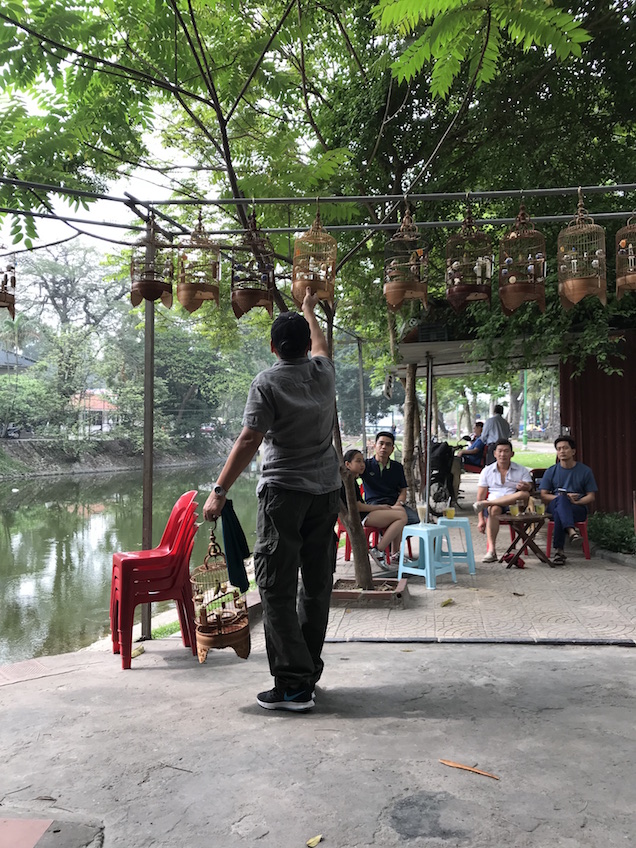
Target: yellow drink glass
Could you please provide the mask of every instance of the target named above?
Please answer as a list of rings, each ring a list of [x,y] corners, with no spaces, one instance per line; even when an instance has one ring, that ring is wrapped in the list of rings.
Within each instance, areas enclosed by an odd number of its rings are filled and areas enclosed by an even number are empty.
[[[537,515],[544,515],[545,513],[545,504],[542,502],[536,504],[536,511]]]
[[[509,508],[510,515],[514,517],[518,516],[519,514],[519,506],[516,504],[511,504]]]
[[[454,519],[455,515],[455,508],[453,507],[446,507],[444,511],[444,516],[448,519]]]

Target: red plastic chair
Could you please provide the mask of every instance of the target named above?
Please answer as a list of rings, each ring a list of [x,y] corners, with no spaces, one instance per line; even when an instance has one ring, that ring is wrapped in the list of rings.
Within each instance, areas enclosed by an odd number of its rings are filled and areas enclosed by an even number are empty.
[[[338,527],[337,534],[339,543],[342,533],[345,533],[345,551],[344,560],[348,563],[351,559],[351,552],[352,554],[351,543],[345,526],[338,517]],[[380,534],[380,528],[363,526],[367,543],[367,547],[377,547]],[[409,558],[413,559],[412,554],[410,539],[407,541]],[[388,561],[391,553],[389,547],[384,551]]]
[[[575,525],[581,535],[583,544],[583,551],[587,560],[591,559],[591,555],[587,527],[587,518],[584,522],[576,522]],[[554,528],[554,521],[550,520],[548,523],[546,555],[550,558]]]
[[[196,507],[194,500],[197,494],[197,490],[192,490],[183,494],[174,505],[158,546],[152,549],[125,553],[116,553],[113,557],[113,575],[124,557],[129,560],[136,559],[139,563],[147,561],[156,564],[157,556],[168,553],[174,547],[181,521],[186,514],[193,514]],[[115,582],[111,586],[111,598],[110,611],[111,623],[113,620],[113,614],[114,592]],[[115,630],[113,630],[113,641],[116,648],[113,652],[119,653],[119,646],[116,636]]]
[[[196,492],[190,492],[180,498],[174,509],[159,546],[154,550],[114,554],[110,612],[113,653],[121,652],[123,669],[131,668],[132,632],[135,607],[142,603],[151,603],[164,600],[175,600],[178,610],[183,642],[196,656],[196,631],[189,568],[189,562],[197,529],[194,499]]]

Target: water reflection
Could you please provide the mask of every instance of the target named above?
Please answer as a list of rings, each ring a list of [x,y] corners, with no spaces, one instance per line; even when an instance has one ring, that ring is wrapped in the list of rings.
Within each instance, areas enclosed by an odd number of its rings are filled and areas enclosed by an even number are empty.
[[[108,619],[112,554],[117,550],[141,550],[142,473],[127,473],[50,479],[31,479],[14,485],[6,484],[0,495],[0,665],[34,657],[73,651],[109,634]],[[155,472],[153,500],[153,544],[158,543],[172,505],[183,491],[198,488],[200,509],[216,477],[214,468],[204,473],[197,468]],[[231,488],[234,506],[252,549],[255,534],[256,504],[256,475],[242,478]],[[204,523],[196,537],[192,565],[200,565],[207,550],[210,525]]]

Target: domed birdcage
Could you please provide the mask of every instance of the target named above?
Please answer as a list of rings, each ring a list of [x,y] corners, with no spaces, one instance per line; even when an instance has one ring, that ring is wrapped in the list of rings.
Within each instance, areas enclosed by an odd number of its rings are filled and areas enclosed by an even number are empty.
[[[491,300],[491,283],[494,260],[491,241],[485,233],[477,228],[472,218],[471,208],[468,203],[460,234],[449,237],[446,247],[446,291],[447,299],[456,311],[464,310],[470,303]]]
[[[239,318],[253,308],[263,306],[271,317],[273,313],[274,267],[274,252],[270,240],[258,231],[255,214],[253,211],[248,218],[248,229],[241,243],[236,250],[239,256],[233,255],[231,270],[231,301],[235,316]],[[248,252],[252,255],[249,259],[240,258]]]
[[[221,251],[219,245],[209,239],[203,227],[201,211],[199,214],[198,223],[188,239],[182,243],[178,261],[177,300],[190,313],[196,311],[204,301],[213,300],[218,307],[219,301],[219,287],[221,264]]]
[[[391,311],[397,311],[405,300],[420,299],[423,305],[427,308],[428,256],[423,238],[414,224],[410,210],[407,205],[400,228],[386,244],[384,251],[384,296]]]
[[[582,191],[579,187],[579,197],[576,217],[559,234],[557,242],[558,279],[560,300],[564,309],[569,310],[587,296],[597,296],[604,305],[606,301],[606,264],[605,233],[602,227],[595,224],[584,208]]]
[[[131,261],[131,302],[134,307],[139,306],[144,299],[152,301],[161,300],[162,304],[168,308],[172,307],[172,284],[174,277],[174,261],[173,250],[170,244],[159,238],[155,229],[154,217],[151,217],[147,233],[138,241],[133,249]]]
[[[316,217],[309,230],[295,240],[292,273],[292,297],[299,307],[305,297],[307,286],[311,289],[312,294],[317,294],[320,299],[333,305],[336,269],[337,241],[323,229],[318,209]]]
[[[15,318],[15,298],[16,276],[16,269],[15,256],[11,254],[4,258],[4,263],[0,273],[0,308],[6,308],[13,319]]]
[[[636,290],[636,216],[632,216],[627,222],[626,226],[618,230],[616,237],[616,296],[619,301],[624,292]]]
[[[247,659],[251,648],[248,610],[245,594],[229,583],[227,562],[215,537],[213,525],[210,535],[210,543],[203,564],[195,569],[190,577],[193,588],[197,637],[197,651],[200,664],[205,662],[209,650],[231,647],[240,658]]]
[[[545,294],[546,254],[545,237],[535,229],[526,211],[525,206],[521,204],[515,224],[500,242],[499,257],[499,295],[503,312],[508,316],[524,302],[536,302],[543,313],[545,309]]]

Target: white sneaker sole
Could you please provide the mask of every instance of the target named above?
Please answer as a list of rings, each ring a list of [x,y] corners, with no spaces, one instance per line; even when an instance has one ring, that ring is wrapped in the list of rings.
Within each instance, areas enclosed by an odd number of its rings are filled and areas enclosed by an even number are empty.
[[[309,701],[299,702],[290,701],[270,702],[266,702],[262,701],[257,698],[257,703],[263,708],[269,710],[281,710],[298,712],[307,711],[315,707],[315,703],[313,699]]]

